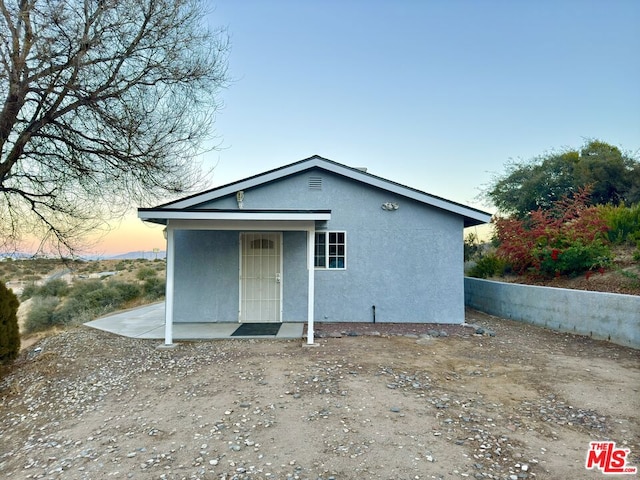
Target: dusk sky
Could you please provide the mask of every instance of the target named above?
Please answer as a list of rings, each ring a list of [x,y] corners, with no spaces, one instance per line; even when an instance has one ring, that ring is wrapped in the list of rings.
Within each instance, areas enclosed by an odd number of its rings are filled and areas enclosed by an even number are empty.
[[[232,42],[228,70],[234,81],[219,97],[225,104],[217,116],[215,133],[220,149],[199,159],[213,169],[212,188],[317,154],[352,167],[367,167],[369,172],[412,187],[493,213],[494,209],[477,198],[480,191],[512,159],[524,160],[568,147],[579,148],[586,140],[597,138],[640,156],[640,0],[512,1],[418,1],[332,0],[328,1],[224,0],[214,2],[208,19],[212,28],[226,26]],[[161,229],[145,227],[133,214],[94,248],[97,252],[107,254],[165,247]]]

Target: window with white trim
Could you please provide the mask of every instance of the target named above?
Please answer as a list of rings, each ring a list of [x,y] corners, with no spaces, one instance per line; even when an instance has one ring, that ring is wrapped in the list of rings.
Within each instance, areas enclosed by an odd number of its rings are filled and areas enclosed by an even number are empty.
[[[315,232],[315,239],[314,266],[319,269],[346,269],[346,232],[340,231],[335,232]]]

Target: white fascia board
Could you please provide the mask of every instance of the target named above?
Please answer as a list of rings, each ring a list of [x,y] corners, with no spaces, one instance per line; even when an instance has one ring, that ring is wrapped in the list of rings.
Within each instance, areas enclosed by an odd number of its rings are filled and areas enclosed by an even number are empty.
[[[140,219],[145,220],[163,219],[164,220],[231,220],[254,221],[312,221],[310,220],[326,221],[331,219],[331,213],[325,212],[247,212],[240,209],[236,211],[222,211],[218,212],[198,211],[168,211],[161,209],[147,211],[139,211],[138,215]]]

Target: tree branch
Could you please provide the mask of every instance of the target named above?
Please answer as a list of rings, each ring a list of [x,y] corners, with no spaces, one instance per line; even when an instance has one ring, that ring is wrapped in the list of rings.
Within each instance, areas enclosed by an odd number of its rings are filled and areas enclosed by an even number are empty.
[[[66,239],[65,221],[73,223],[74,218],[91,218],[95,225],[133,200],[143,201],[196,188],[203,177],[199,164],[192,162],[203,140],[210,138],[213,116],[218,106],[216,95],[227,83],[226,60],[228,44],[223,30],[212,34],[202,26],[202,2],[197,0],[120,0],[116,2],[24,0],[14,7],[0,0],[0,29],[5,28],[9,38],[0,46],[1,64],[7,73],[7,79],[0,78],[0,96],[3,100],[0,121],[0,190],[4,198],[0,212],[20,212],[19,216],[1,218],[25,218],[0,226],[2,232],[19,232],[21,225],[41,225],[46,230],[53,226]],[[106,207],[91,211],[101,199]]]

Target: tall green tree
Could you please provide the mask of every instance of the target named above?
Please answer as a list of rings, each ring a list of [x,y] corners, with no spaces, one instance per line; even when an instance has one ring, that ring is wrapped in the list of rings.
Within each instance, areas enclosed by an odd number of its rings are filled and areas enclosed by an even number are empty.
[[[591,204],[605,204],[609,203],[629,205],[640,201],[640,162],[630,154],[624,153],[618,148],[598,140],[587,141],[579,150],[567,150],[538,157],[528,161],[514,162],[507,165],[505,173],[494,178],[484,194],[501,212],[508,214],[513,214],[520,218],[527,216],[529,212],[539,209],[548,210],[563,197],[570,198],[582,188],[589,187]]]
[[[226,86],[228,39],[224,30],[210,30],[204,22],[206,0],[0,0],[0,248],[12,248],[25,236],[35,235],[63,253],[74,248],[83,235],[134,204],[143,205],[168,195],[182,193],[195,187],[202,178],[202,169],[194,159],[202,150],[203,141],[210,138],[219,89]]]

